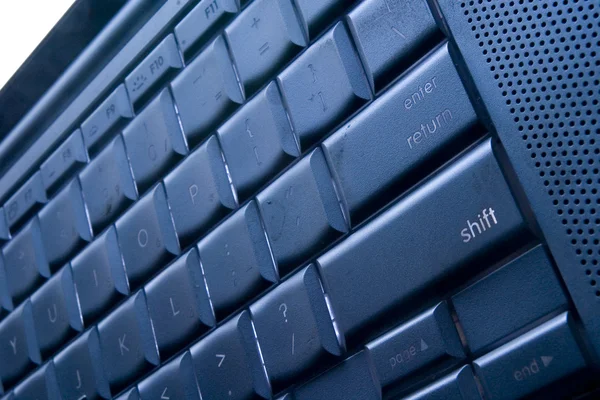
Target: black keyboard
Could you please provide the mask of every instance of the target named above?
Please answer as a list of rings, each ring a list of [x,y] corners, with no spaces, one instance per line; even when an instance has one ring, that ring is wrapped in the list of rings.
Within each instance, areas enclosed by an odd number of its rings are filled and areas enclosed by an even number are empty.
[[[309,400],[434,399],[459,400],[569,397],[593,387],[591,350],[571,301],[500,142],[489,121],[433,2],[408,0],[200,0],[167,25],[160,36],[34,172],[4,203],[0,227],[0,394],[3,400],[161,399],[234,400],[261,399]]]

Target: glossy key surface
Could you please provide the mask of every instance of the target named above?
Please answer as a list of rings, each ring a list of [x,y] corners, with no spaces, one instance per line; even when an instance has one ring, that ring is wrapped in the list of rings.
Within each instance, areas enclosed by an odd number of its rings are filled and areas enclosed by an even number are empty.
[[[456,162],[357,231],[339,245],[318,259],[326,291],[329,296],[339,328],[347,338],[366,333],[364,329],[383,317],[391,318],[394,312],[401,311],[398,307],[432,287],[451,284],[455,281],[444,279],[485,255],[487,263],[492,256],[501,256],[503,247],[510,241],[519,239],[525,228],[521,215],[493,155],[490,141],[485,141]]]
[[[280,276],[284,275],[347,230],[345,222],[322,151],[316,149],[297,163],[257,196],[258,203],[275,259],[278,265]]]
[[[276,82],[272,82],[244,106],[218,130],[218,135],[233,183],[235,189],[240,199],[246,199],[276,174],[286,165],[299,155],[298,146],[287,117]]]
[[[221,319],[225,317],[246,301],[259,293],[278,278],[271,256],[266,238],[263,231],[256,203],[252,201],[240,209],[199,242],[198,247],[202,268],[211,302],[217,319]]]
[[[406,400],[481,400],[482,398],[479,390],[475,381],[473,371],[471,367],[467,365],[462,367],[456,371],[440,379],[420,390],[404,398]]]
[[[123,136],[129,160],[138,191],[141,194],[160,179],[183,155],[187,154],[187,147],[178,123],[170,93],[166,88],[123,130]]]
[[[303,150],[307,148],[371,98],[371,92],[359,59],[353,47],[348,33],[343,23],[338,23],[309,48],[278,76],[278,81],[281,88],[293,127]]]
[[[85,148],[81,131],[78,129],[69,136],[61,145],[40,167],[44,187],[47,192],[54,192],[57,187],[66,179],[71,177],[74,171],[80,168],[87,163],[88,159],[87,153]]]
[[[255,0],[224,30],[242,84],[247,96],[251,95],[307,43],[292,4],[291,0]]]
[[[23,312],[23,307],[19,307],[0,322],[0,353],[0,359],[3,361],[0,364],[0,379],[2,386],[6,389],[10,388],[22,378],[26,372],[33,369],[34,365],[31,356],[35,356],[37,349],[31,348],[28,343]]]
[[[62,400],[58,388],[54,366],[51,362],[44,365],[36,371],[14,389],[14,400],[30,400],[34,399],[55,400]]]
[[[200,393],[196,381],[194,368],[190,352],[186,352],[168,363],[138,384],[139,395],[141,400],[176,400],[200,400]]]

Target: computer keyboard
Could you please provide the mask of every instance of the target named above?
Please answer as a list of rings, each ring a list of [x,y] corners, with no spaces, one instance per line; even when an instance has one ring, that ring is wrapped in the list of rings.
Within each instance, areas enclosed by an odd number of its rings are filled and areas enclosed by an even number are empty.
[[[269,399],[298,400],[443,399],[448,400],[513,399],[534,395],[551,398],[547,386],[588,370],[589,357],[571,305],[504,156],[502,145],[482,120],[481,108],[429,3],[423,0],[202,0],[181,17],[98,104],[4,205],[1,221],[0,296],[0,393],[3,400],[162,399]]]

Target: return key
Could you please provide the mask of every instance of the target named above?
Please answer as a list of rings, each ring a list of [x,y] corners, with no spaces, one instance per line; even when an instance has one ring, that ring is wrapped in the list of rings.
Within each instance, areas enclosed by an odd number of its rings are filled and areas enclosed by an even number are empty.
[[[353,227],[371,213],[455,155],[476,133],[477,118],[448,52],[447,44],[443,44],[371,105],[324,142],[324,150],[339,181],[344,200],[349,212]]]

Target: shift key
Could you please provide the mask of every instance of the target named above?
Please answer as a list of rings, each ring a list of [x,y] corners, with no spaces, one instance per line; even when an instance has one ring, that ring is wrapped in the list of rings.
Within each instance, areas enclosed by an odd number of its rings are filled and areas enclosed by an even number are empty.
[[[518,245],[525,228],[524,222],[492,151],[491,140],[486,140],[374,219],[318,259],[324,286],[339,328],[348,341],[355,341],[359,334],[369,333],[366,328],[401,311],[408,302],[430,300],[431,294],[461,281],[451,278],[468,267],[484,268],[503,256],[508,247]]]
[[[373,103],[324,142],[324,150],[339,181],[344,200],[348,208],[353,227],[391,199],[441,165],[465,146],[476,133],[477,118],[448,51],[448,47],[445,43],[435,51]]]

